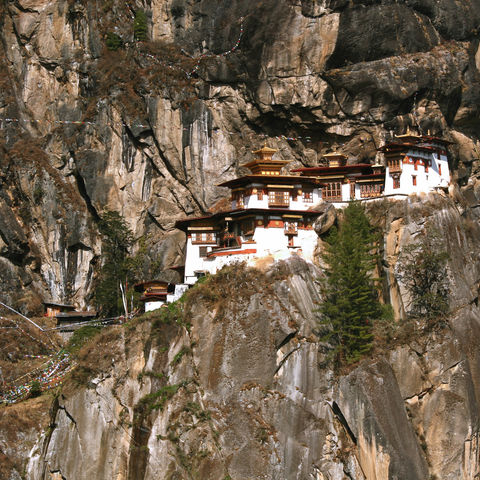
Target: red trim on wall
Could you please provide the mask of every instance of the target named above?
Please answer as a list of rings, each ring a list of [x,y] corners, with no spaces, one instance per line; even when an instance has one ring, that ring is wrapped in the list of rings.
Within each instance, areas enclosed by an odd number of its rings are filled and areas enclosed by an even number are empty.
[[[213,252],[208,255],[209,258],[213,257],[231,255],[249,254],[253,254],[257,253],[257,249],[245,249],[247,250],[235,251]]]
[[[267,227],[270,228],[283,228],[284,226],[284,222],[281,220],[269,220]]]

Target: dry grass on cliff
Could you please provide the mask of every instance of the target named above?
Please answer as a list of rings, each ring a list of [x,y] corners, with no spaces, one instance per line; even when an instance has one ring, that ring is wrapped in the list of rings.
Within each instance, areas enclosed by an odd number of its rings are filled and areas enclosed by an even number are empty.
[[[187,292],[185,302],[185,309],[187,312],[193,310],[197,304],[201,302],[207,306],[211,306],[216,312],[216,319],[220,319],[226,307],[232,303],[238,304],[243,301],[248,299],[253,295],[263,290],[268,289],[272,280],[267,277],[265,273],[257,269],[249,267],[244,263],[240,262],[224,267],[214,275],[209,275],[199,280],[192,289]]]
[[[45,362],[45,358],[33,358],[29,356],[49,355],[54,344],[59,344],[60,340],[55,334],[46,335],[35,328],[25,321],[16,317],[11,318],[17,323],[1,318],[0,325],[3,329],[0,338],[0,367],[3,379],[7,384],[38,367]],[[43,326],[53,326],[47,322],[43,322],[44,318],[36,318],[35,321]],[[19,328],[14,328],[17,324]],[[53,344],[49,341],[52,340]]]
[[[143,97],[152,94],[165,96],[187,108],[196,98],[195,84],[197,80],[186,74],[194,69],[195,63],[192,59],[181,54],[179,47],[173,44],[158,42],[142,42],[138,47],[114,51],[110,51],[105,47],[93,73],[96,81],[97,91],[91,101],[96,103],[99,97],[114,97],[123,114],[133,118],[142,118],[146,116],[146,108]]]
[[[23,449],[28,449],[34,446],[29,440],[36,441],[39,437],[41,432],[46,429],[49,423],[50,416],[49,411],[52,399],[50,395],[41,395],[43,396],[27,400],[18,404],[0,408],[0,433],[2,441],[9,446],[10,450],[15,453],[7,455],[0,451],[0,479],[14,478],[10,476],[13,468],[21,474],[24,470],[24,462]],[[17,445],[19,447],[18,456],[15,454]]]
[[[35,168],[33,172],[36,178],[43,179],[46,173],[56,187],[63,201],[63,205],[70,205],[76,208],[83,208],[84,202],[79,196],[78,192],[73,185],[65,181],[62,175],[51,165],[48,157],[39,139],[23,136],[12,147],[6,155],[6,159],[8,166],[13,165],[12,175],[16,172],[21,172],[27,169]],[[21,188],[15,176],[11,178],[13,188]],[[22,199],[25,195],[33,195],[34,192],[29,191],[20,196]],[[36,203],[33,197],[31,198],[33,206]]]
[[[64,391],[69,392],[74,389],[79,385],[86,385],[90,379],[102,372],[106,372],[115,364],[122,360],[124,351],[123,330],[123,326],[110,326],[104,328],[92,337],[88,338],[84,344],[75,354],[75,359],[77,363],[77,367],[72,372],[70,379],[65,386]]]

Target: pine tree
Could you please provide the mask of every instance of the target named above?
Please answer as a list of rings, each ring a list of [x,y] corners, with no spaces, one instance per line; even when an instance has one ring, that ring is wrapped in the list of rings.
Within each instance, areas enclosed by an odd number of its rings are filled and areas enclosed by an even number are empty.
[[[108,210],[103,213],[99,226],[100,231],[102,235],[102,246],[101,267],[98,282],[95,293],[96,306],[100,308],[104,316],[117,315],[122,311],[120,289],[120,282],[124,282],[130,276],[130,270],[129,251],[133,244],[133,235],[127,224],[118,212]]]
[[[140,9],[136,11],[134,21],[134,36],[135,40],[140,41],[145,41],[147,38],[148,27],[147,26],[147,17],[144,11]]]
[[[359,203],[351,203],[344,211],[343,219],[338,228],[333,227],[327,239],[325,253],[321,256],[326,265],[326,278],[320,285],[324,299],[319,309],[323,328],[322,340],[329,344],[333,355],[338,362],[353,363],[371,350],[373,337],[373,321],[386,315],[384,307],[380,304],[373,274],[376,258],[374,252],[377,236],[371,226],[363,208]]]

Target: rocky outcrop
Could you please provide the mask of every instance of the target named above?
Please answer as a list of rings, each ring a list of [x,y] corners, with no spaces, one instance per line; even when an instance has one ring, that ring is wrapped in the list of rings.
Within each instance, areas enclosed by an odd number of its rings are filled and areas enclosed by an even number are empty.
[[[129,3],[114,1],[102,6],[84,1],[19,0],[2,5],[1,28],[0,121],[4,147],[0,155],[2,166],[2,216],[0,250],[2,268],[9,280],[4,291],[32,290],[54,300],[88,304],[100,247],[97,220],[104,208],[120,211],[137,236],[149,234],[151,253],[168,251],[165,258],[157,256],[164,268],[181,262],[181,253],[170,239],[175,220],[210,208],[226,193],[215,185],[236,175],[238,166],[249,158],[251,149],[267,138],[280,157],[294,160],[293,166],[314,165],[328,143],[360,161],[374,161],[377,148],[389,133],[402,131],[407,125],[445,135],[456,143],[450,150],[456,178],[463,186],[478,175],[478,93],[479,67],[476,28],[479,11],[476,2],[446,0],[399,3],[392,0],[359,2],[325,0],[305,1],[222,2],[162,0]],[[157,42],[132,47],[134,12],[141,7],[147,12],[148,39]],[[116,33],[129,48],[115,52],[105,49],[106,35]],[[12,164],[12,149],[17,162]]]
[[[373,353],[351,369],[335,373],[331,370],[316,335],[317,321],[316,305],[321,301],[316,282],[323,273],[299,258],[275,264],[266,271],[251,271],[239,266],[222,271],[214,280],[191,291],[183,305],[189,323],[179,326],[173,308],[159,320],[108,331],[85,351],[75,378],[78,384],[67,386],[59,398],[50,423],[56,427],[42,437],[31,454],[27,471],[31,480],[47,480],[57,471],[65,478],[169,479],[174,478],[222,479],[283,478],[378,479],[475,479],[479,474],[479,360],[476,346],[480,335],[480,314],[476,289],[480,275],[478,262],[466,266],[455,252],[478,256],[478,246],[469,232],[470,222],[449,199],[432,196],[409,201],[376,203],[386,225],[385,267],[400,293],[403,289],[395,269],[395,246],[411,242],[426,223],[444,227],[451,251],[447,272],[452,278],[450,297],[451,315],[447,322],[422,331],[421,324],[398,320],[391,337],[378,333]],[[395,314],[399,319],[408,305],[394,302]],[[398,294],[399,303],[406,296]]]

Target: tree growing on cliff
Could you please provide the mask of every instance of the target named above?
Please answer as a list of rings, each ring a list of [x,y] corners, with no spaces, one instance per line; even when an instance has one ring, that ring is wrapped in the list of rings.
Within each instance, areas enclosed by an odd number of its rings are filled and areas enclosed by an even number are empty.
[[[134,36],[135,40],[140,41],[145,41],[147,38],[148,27],[147,26],[147,16],[143,10],[140,9],[135,12],[134,25]]]
[[[449,256],[445,248],[444,240],[438,231],[428,225],[416,242],[407,246],[403,249],[399,258],[399,276],[410,294],[411,299],[408,314],[412,317],[421,317],[430,320],[434,318],[445,316],[449,308],[448,298],[449,290],[449,281],[446,270],[446,266]]]
[[[101,266],[97,286],[95,292],[95,297],[96,303],[104,316],[117,315],[121,312],[121,300],[120,283],[126,281],[131,273],[129,257],[129,253],[134,241],[133,234],[125,221],[118,212],[107,210],[103,214],[99,223],[99,229],[102,236],[102,247]]]
[[[333,227],[327,238],[326,245],[322,258],[326,265],[325,278],[320,284],[323,301],[319,309],[321,316],[321,339],[331,347],[331,353],[337,362],[353,363],[369,352],[372,346],[374,321],[387,315],[387,310],[379,302],[376,284],[373,274],[377,257],[375,247],[378,238],[366,215],[362,206],[358,203],[353,202],[343,211],[343,219],[337,228]]]

